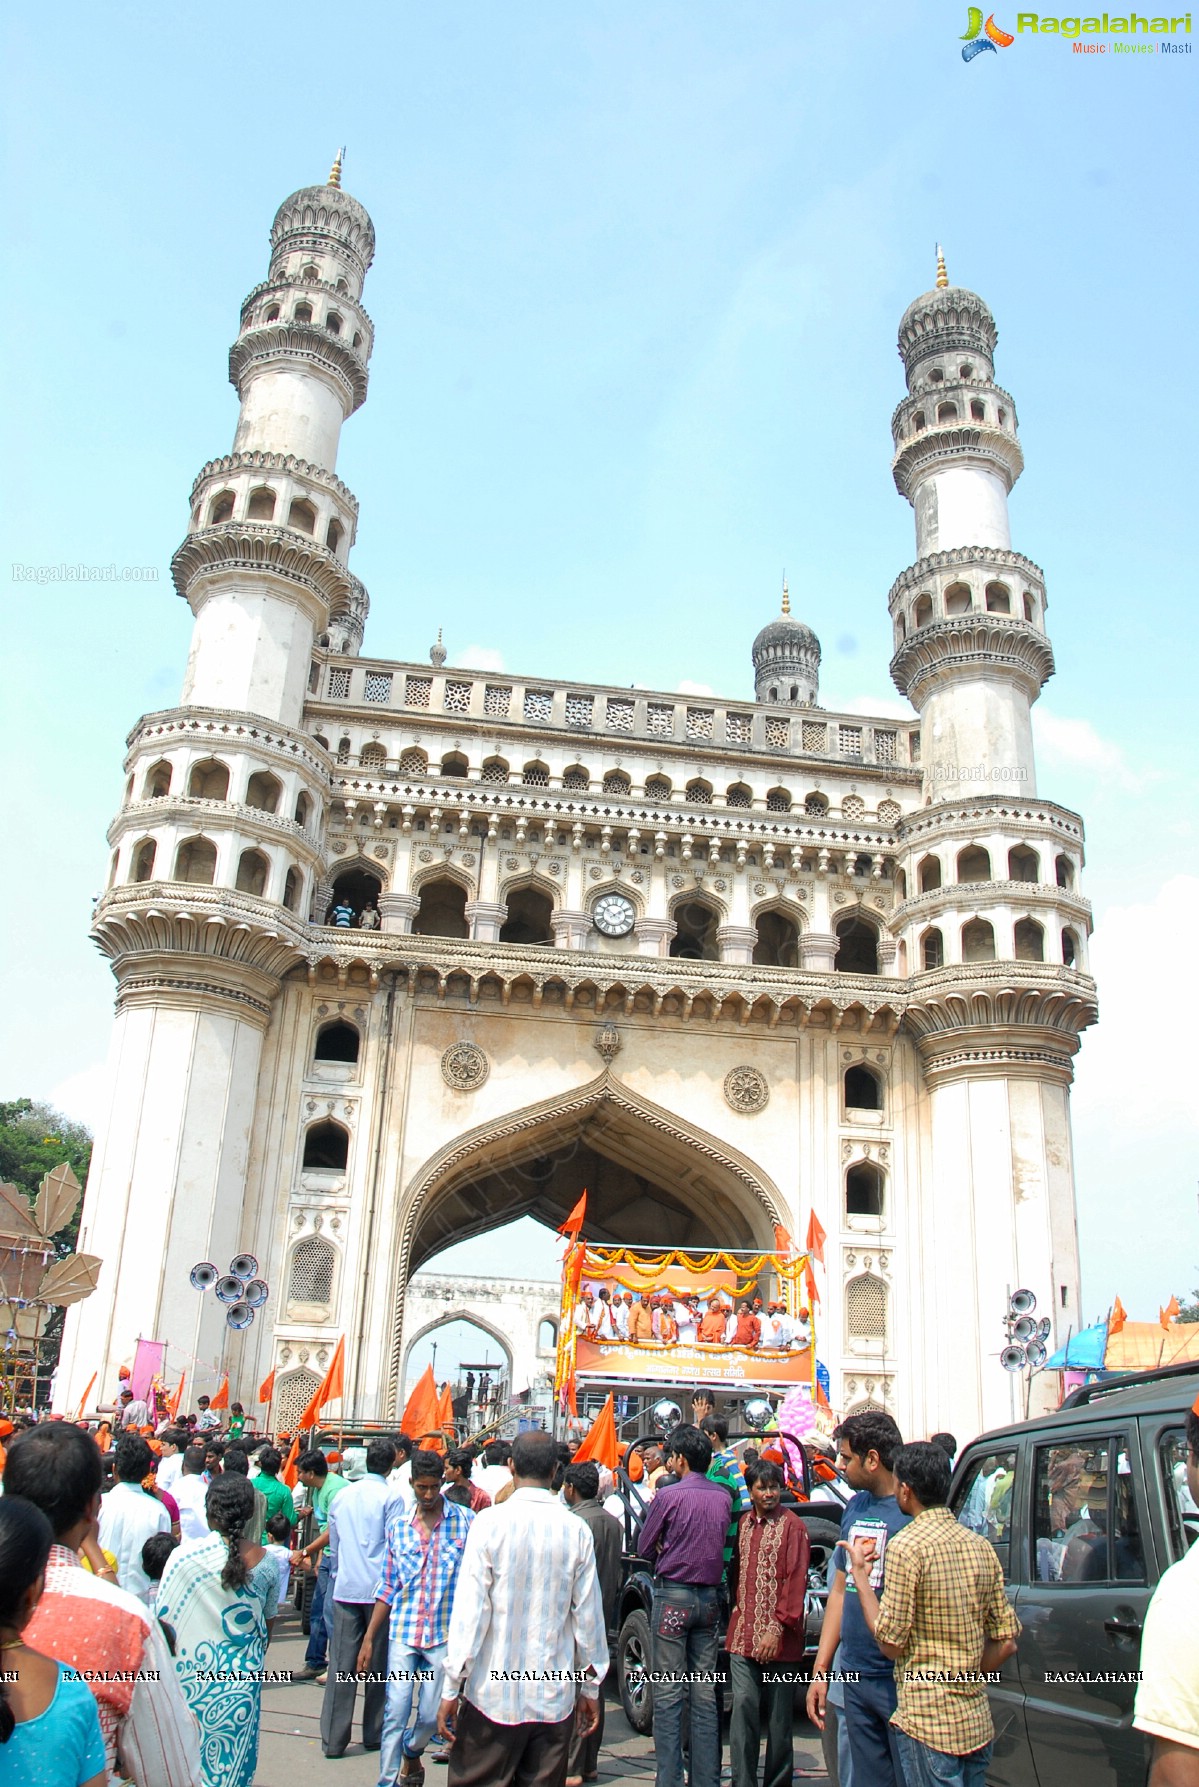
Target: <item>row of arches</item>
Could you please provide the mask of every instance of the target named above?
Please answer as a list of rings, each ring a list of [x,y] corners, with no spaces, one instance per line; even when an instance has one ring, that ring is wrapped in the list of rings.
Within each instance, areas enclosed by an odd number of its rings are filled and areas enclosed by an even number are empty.
[[[332,300],[323,302],[314,293],[301,293],[286,303],[282,298],[270,297],[259,310],[250,312],[242,327],[264,326],[288,320],[303,325],[323,326],[330,335],[340,337],[347,331],[347,318]],[[309,268],[302,276],[306,285],[320,284],[318,268]],[[335,284],[335,294],[350,296],[347,282],[341,277]],[[351,346],[356,349],[362,346],[362,333],[354,329],[350,334]]]
[[[176,847],[170,873],[164,873],[158,862],[158,841],[151,837],[140,840],[133,846],[127,880],[133,883],[149,882],[159,878],[192,885],[215,885],[219,853],[215,842],[200,835],[182,840]],[[272,866],[269,856],[255,848],[246,848],[239,853],[233,886],[236,890],[259,897],[266,897]],[[300,909],[304,880],[303,873],[292,864],[285,872],[281,902],[292,912]]]
[[[183,790],[188,797],[216,801],[228,801],[231,784],[231,771],[227,764],[216,758],[208,758],[192,765],[184,781]],[[281,813],[285,792],[282,779],[268,771],[254,771],[248,776],[241,804],[274,815]],[[169,760],[161,759],[148,767],[142,781],[141,799],[160,799],[169,797],[174,789],[175,767]],[[309,794],[301,790],[297,797],[292,815],[295,823],[305,827],[313,815],[314,803]],[[135,778],[131,777],[127,785],[127,798],[134,798]]]
[[[990,882],[994,879],[991,853],[985,846],[971,845],[959,851],[952,865],[954,883],[962,885]],[[1042,860],[1039,852],[1028,845],[1018,844],[1009,848],[1006,857],[1007,880],[1029,884],[1040,884],[1042,880]],[[935,891],[944,885],[945,864],[939,855],[930,853],[921,859],[916,868],[917,893],[923,894]],[[1066,853],[1058,853],[1054,859],[1053,869],[1054,883],[1063,890],[1073,890],[1075,882],[1075,870],[1073,860]],[[906,874],[901,870],[896,873],[896,890],[899,898],[906,898]]]
[[[239,514],[237,492],[228,488],[219,491],[209,501],[206,526],[218,526],[234,519],[266,523],[281,519],[276,513],[278,500],[276,491],[268,485],[251,487]],[[315,538],[318,530],[318,512],[316,506],[305,497],[295,497],[289,503],[286,514],[286,526]],[[337,553],[345,537],[345,526],[334,516],[326,524],[324,543],[330,551]],[[192,517],[195,524],[200,525],[197,513]]]
[[[997,960],[995,927],[988,919],[974,917],[962,925],[958,936],[960,961],[965,964]],[[1047,960],[1045,927],[1031,916],[1016,920],[1013,929],[1013,956],[1015,960],[1042,962]],[[945,933],[941,927],[929,927],[919,936],[920,966],[925,972],[946,966]],[[1061,965],[1072,967],[1081,964],[1081,946],[1078,933],[1069,927],[1063,927],[1060,936]]]
[[[896,613],[896,637],[900,640],[937,620],[975,613],[987,613],[1020,618],[1037,625],[1040,611],[1036,594],[1028,589],[1018,592],[999,580],[987,581],[981,591],[974,590],[969,582],[961,580],[948,585],[938,597],[927,591],[919,594],[909,606]]]

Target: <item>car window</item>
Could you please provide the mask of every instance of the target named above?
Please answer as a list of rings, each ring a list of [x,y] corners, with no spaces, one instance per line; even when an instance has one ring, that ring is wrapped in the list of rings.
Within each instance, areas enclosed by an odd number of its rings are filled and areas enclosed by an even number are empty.
[[[1087,1437],[1054,1446],[1038,1447],[1035,1455],[1032,1542],[1034,1578],[1039,1581],[1078,1584],[1112,1581],[1145,1581],[1145,1574],[1135,1482],[1127,1436]]]
[[[953,1511],[959,1523],[986,1538],[994,1546],[1007,1578],[1010,1553],[1010,1530],[1016,1451],[1012,1449],[978,1455],[970,1464],[954,1497]]]
[[[1159,1460],[1167,1510],[1171,1550],[1174,1558],[1181,1558],[1199,1535],[1199,1508],[1190,1494],[1187,1479],[1187,1449],[1184,1430],[1176,1427],[1163,1434],[1159,1444]]]

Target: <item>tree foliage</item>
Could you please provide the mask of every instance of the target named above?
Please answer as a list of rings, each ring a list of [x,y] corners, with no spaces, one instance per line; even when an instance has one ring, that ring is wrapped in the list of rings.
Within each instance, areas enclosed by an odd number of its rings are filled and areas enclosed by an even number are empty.
[[[0,1103],[0,1180],[18,1186],[33,1204],[44,1175],[62,1162],[68,1162],[81,1184],[85,1183],[93,1145],[90,1130],[46,1104],[26,1097]],[[53,1239],[59,1256],[73,1250],[76,1244],[81,1211],[77,1211],[68,1225]]]
[[[1193,1324],[1199,1322],[1199,1288],[1192,1290],[1190,1302],[1182,1301],[1180,1312],[1175,1318],[1176,1322]]]

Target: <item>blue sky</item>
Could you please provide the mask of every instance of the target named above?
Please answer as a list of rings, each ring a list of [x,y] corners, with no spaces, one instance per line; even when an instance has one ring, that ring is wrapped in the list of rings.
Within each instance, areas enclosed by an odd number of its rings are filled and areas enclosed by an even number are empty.
[[[1196,278],[1192,165],[1199,57],[1086,57],[1043,37],[962,64],[965,5],[603,4],[249,8],[233,18],[162,6],[68,4],[8,13],[6,560],[159,567],[157,584],[29,584],[5,573],[9,751],[6,995],[0,1097],[29,1091],[90,1117],[111,1014],[111,977],[85,937],[90,895],[102,882],[124,736],[140,712],[177,701],[190,624],[167,576],[198,467],[230,446],[237,408],[224,366],[243,294],[265,274],[269,220],[287,192],[324,177],[336,145],[347,142],[346,184],[372,211],[380,245],[365,297],[378,329],[369,403],[345,428],[338,469],[363,504],[354,566],[373,596],[368,651],[420,657],[441,623],[453,658],[618,683],[750,692],[749,645],[788,570],[795,605],[824,641],[823,699],[830,706],[892,703],[885,592],[914,554],[911,516],[889,479],[889,416],[903,389],[894,330],[907,301],[932,284],[934,241],[944,241],[952,279],[983,292],[1001,328],[996,375],[1017,399],[1028,469],[1012,500],[1014,544],[1046,568],[1057,671],[1037,710],[1041,790],[1085,815],[1103,1024],[1084,1041],[1074,1111],[1088,1313],[1118,1292],[1135,1317],[1199,1282],[1193,1028],[1197,879],[1193,790],[1195,625],[1183,570],[1193,571],[1194,435],[1190,386]]]

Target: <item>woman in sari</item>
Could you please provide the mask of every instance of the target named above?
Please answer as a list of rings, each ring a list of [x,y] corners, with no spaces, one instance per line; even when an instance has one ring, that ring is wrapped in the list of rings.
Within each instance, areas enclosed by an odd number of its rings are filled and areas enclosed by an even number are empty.
[[[258,1542],[245,1542],[241,1535],[254,1510],[253,1488],[246,1477],[221,1474],[208,1487],[205,1504],[209,1535],[183,1543],[171,1556],[163,1575],[155,1605],[156,1616],[174,1631],[175,1665],[201,1735],[201,1770],[205,1787],[251,1787],[257,1760],[261,1706],[260,1674],[278,1602],[279,1573],[275,1561]]]

